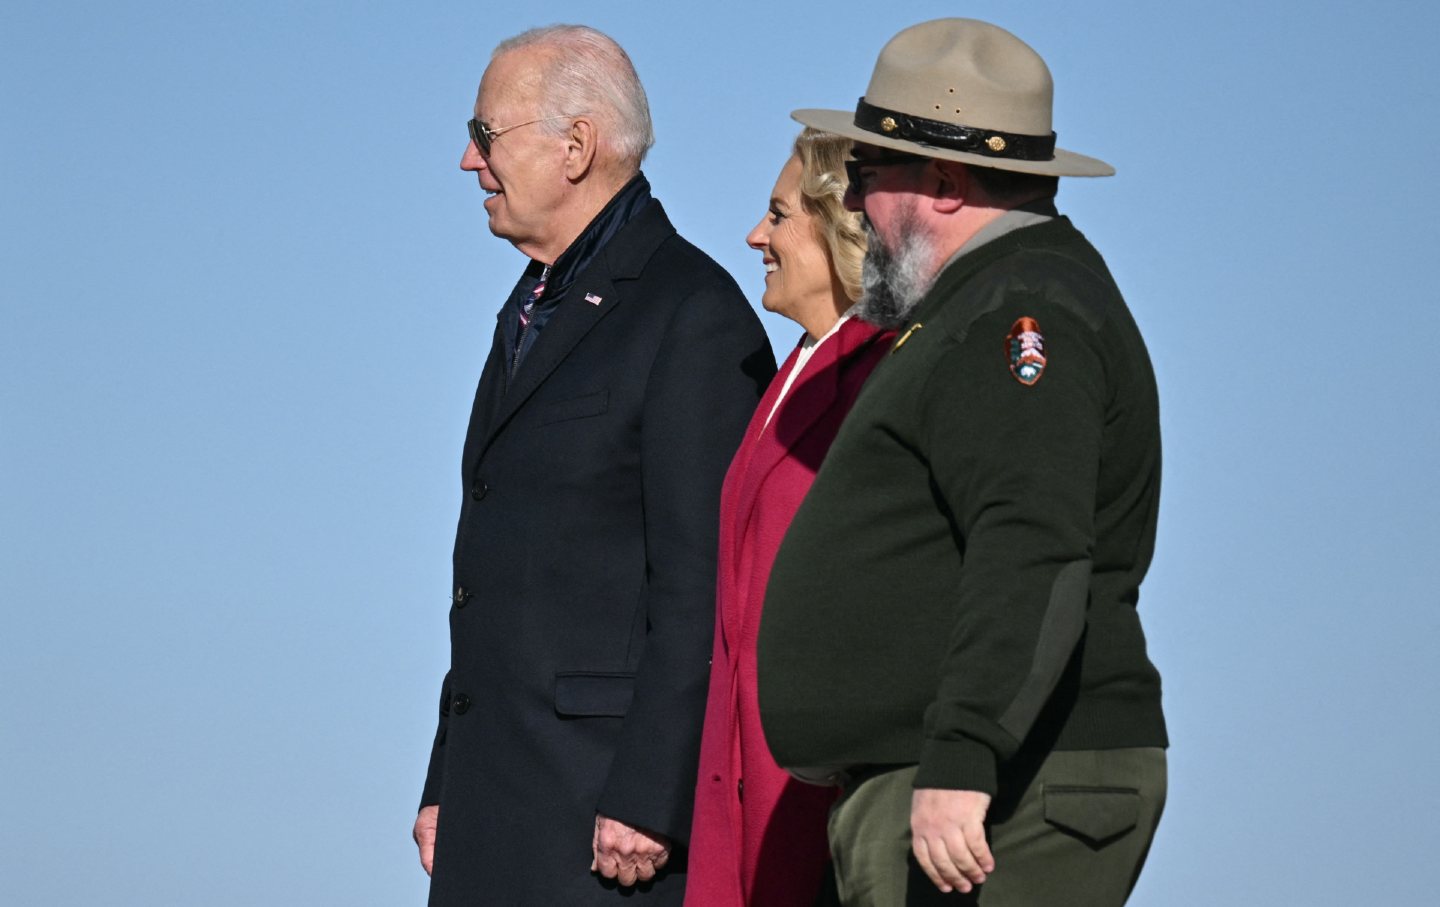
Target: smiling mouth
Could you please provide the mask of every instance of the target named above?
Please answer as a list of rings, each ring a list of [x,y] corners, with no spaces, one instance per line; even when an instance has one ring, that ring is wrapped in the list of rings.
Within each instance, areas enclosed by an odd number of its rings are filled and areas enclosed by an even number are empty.
[[[773,261],[765,261],[763,263],[766,274],[776,272],[779,266],[777,262]]]

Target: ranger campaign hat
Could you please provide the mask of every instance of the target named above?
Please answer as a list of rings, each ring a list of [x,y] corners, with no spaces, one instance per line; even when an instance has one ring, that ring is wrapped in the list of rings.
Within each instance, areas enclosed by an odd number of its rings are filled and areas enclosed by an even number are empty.
[[[1052,120],[1053,81],[1045,62],[1033,49],[1005,29],[974,19],[948,18],[921,23],[901,31],[882,48],[866,92],[854,110],[797,109],[790,115],[802,124],[886,149],[991,168],[1050,176],[1110,176],[1115,169],[1101,160],[1056,148]]]

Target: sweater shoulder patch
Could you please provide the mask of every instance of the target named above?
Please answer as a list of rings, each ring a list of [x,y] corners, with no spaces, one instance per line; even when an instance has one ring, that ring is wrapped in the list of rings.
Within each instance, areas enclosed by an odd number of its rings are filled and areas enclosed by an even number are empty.
[[[1027,315],[1015,321],[1006,337],[1005,348],[1011,374],[1024,386],[1034,386],[1041,379],[1047,364],[1044,348],[1044,339],[1037,320]]]

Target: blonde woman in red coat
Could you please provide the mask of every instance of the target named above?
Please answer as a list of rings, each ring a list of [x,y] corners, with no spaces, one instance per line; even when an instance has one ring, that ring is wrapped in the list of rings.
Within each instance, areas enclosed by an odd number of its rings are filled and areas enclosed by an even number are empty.
[[[812,907],[828,867],[826,820],[835,789],[807,785],[791,778],[773,762],[761,731],[756,690],[756,648],[761,609],[771,565],[786,530],[864,380],[889,349],[890,335],[846,315],[858,296],[865,239],[857,215],[843,210],[849,141],[808,129],[801,133],[773,189],[768,212],[746,239],[762,255],[766,273],[763,307],[796,321],[806,331],[765,393],[726,476],[721,500],[716,631],[689,855],[686,907]]]

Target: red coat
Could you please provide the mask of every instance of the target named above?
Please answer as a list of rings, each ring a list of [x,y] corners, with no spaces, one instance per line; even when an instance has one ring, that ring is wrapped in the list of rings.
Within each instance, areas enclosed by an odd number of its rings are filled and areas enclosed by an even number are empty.
[[[759,404],[726,476],[721,497],[716,630],[689,854],[686,907],[791,907],[812,907],[829,858],[825,822],[836,790],[796,782],[776,765],[765,743],[760,723],[756,684],[756,650],[761,609],[769,573],[782,538],[864,380],[889,350],[890,334],[851,318],[815,350],[767,427],[766,419],[797,358],[799,347],[790,355]]]

